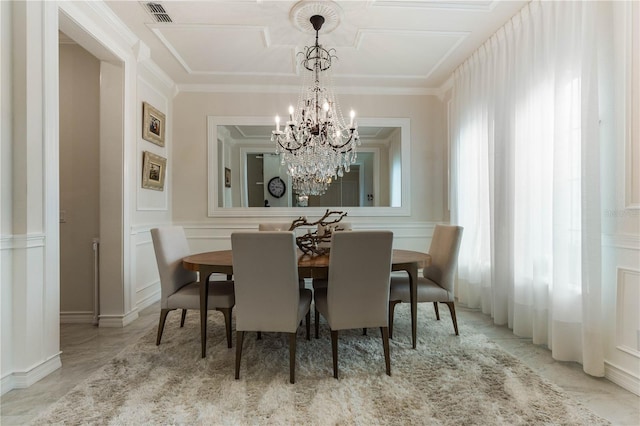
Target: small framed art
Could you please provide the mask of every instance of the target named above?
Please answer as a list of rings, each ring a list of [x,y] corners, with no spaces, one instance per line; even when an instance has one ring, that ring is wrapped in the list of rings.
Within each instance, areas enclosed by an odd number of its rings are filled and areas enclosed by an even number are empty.
[[[143,139],[163,147],[165,146],[165,129],[166,119],[164,114],[146,102],[143,102]]]
[[[142,187],[148,189],[163,191],[165,178],[167,159],[153,153],[144,150],[143,155],[143,166]]]

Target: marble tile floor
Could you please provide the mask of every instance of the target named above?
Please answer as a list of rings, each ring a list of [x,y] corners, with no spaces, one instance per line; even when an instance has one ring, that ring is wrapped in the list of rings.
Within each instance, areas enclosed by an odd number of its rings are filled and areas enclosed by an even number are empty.
[[[52,403],[56,401],[93,372],[105,364],[126,346],[136,341],[150,330],[157,326],[159,307],[158,302],[140,312],[139,319],[123,329],[99,328],[85,324],[61,324],[62,367],[27,389],[17,389],[9,392],[1,397],[0,424],[4,426],[26,424]],[[530,339],[515,337],[507,327],[494,326],[489,317],[477,311],[457,306],[459,327],[463,334],[465,325],[471,325],[544,377],[558,385],[572,397],[615,425],[640,425],[640,398],[603,378],[594,378],[583,373],[580,364],[554,361],[546,348],[532,344]],[[440,309],[442,320],[449,322],[450,318],[446,309]]]

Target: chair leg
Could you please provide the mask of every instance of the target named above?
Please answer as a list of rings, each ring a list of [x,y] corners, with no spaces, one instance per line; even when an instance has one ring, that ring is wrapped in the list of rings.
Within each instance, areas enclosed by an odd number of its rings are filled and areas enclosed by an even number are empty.
[[[450,311],[454,327],[455,333],[457,336],[459,335],[457,322],[455,310],[454,302],[444,302],[448,307]]]
[[[240,376],[240,368],[242,352],[243,341],[244,335],[244,331],[237,331],[236,334],[236,350],[235,373],[235,379],[238,380]]]
[[[305,318],[306,326],[306,339],[309,340],[310,340],[310,335],[311,317],[310,311],[311,310],[307,311]]]
[[[389,321],[388,319],[389,327],[389,338],[392,339],[393,337],[393,328],[394,312],[395,306],[401,301],[396,300],[394,301],[390,301],[389,304]]]
[[[438,302],[433,302],[435,312],[437,320],[440,320],[438,304]]]
[[[186,317],[187,309],[182,309],[181,321],[180,325],[181,329],[184,325],[184,324]]]
[[[333,362],[333,364],[334,378],[338,379],[338,331],[332,330],[331,331],[332,354]]]
[[[367,328],[363,328],[363,336],[366,336],[367,334]]]
[[[225,320],[226,338],[227,340],[228,348],[232,348],[232,308],[217,308],[216,310],[220,311],[223,315]]]
[[[167,315],[172,309],[161,309],[160,317],[159,321],[158,332],[157,336],[156,345],[160,344],[163,331]]]
[[[383,347],[385,359],[386,373],[389,376],[391,376],[390,360],[389,339],[389,331],[388,327],[381,327],[381,331],[383,343]]]
[[[257,334],[257,340],[261,340],[262,339],[262,335],[261,331],[258,331]]]
[[[318,339],[319,337],[319,323],[320,315],[318,310],[314,308],[314,320],[315,334],[315,338]]]
[[[289,333],[289,344],[290,366],[290,383],[293,384],[295,383],[295,374],[296,352],[296,332],[292,332],[294,333]]]

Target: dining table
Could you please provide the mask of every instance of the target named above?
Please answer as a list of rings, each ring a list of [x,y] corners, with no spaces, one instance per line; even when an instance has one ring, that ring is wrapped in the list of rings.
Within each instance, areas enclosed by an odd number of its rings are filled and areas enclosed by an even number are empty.
[[[212,273],[226,274],[230,278],[233,274],[233,255],[232,250],[219,250],[195,254],[184,257],[182,262],[185,269],[198,272],[199,276],[201,332],[201,340],[202,358],[206,357],[206,347],[207,307],[209,286],[207,284]],[[412,347],[416,349],[417,319],[417,289],[418,269],[430,266],[431,260],[429,254],[416,251],[400,249],[393,249],[391,271],[406,271],[410,281],[410,301],[412,337]],[[327,278],[331,252],[323,255],[309,255],[299,252],[298,261],[298,272],[300,278]]]

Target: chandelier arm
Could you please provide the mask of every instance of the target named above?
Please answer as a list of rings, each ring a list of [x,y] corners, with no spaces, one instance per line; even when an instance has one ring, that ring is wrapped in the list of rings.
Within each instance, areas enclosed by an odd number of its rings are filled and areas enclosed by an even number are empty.
[[[335,149],[340,149],[352,143],[354,134],[353,130],[352,128],[349,139],[345,142],[343,144],[337,145],[334,144],[329,141],[328,142],[329,146],[330,146]],[[349,151],[344,151],[347,152]]]
[[[301,145],[296,148],[292,148],[282,145],[282,143],[278,142],[281,148],[291,153],[293,153],[297,151],[303,147],[303,145]]]
[[[299,147],[298,149],[304,145],[300,143],[299,144],[296,134],[295,129],[295,125],[292,123],[289,125],[291,129],[291,134],[295,143],[299,145]]]
[[[303,144],[298,143],[296,136],[295,138],[295,133],[293,133],[294,139],[295,143],[296,142],[297,146],[292,148],[288,145],[284,145],[282,141],[281,134],[275,134],[276,136],[276,141],[281,148],[289,152],[293,152],[297,151],[302,148],[305,145]]]

